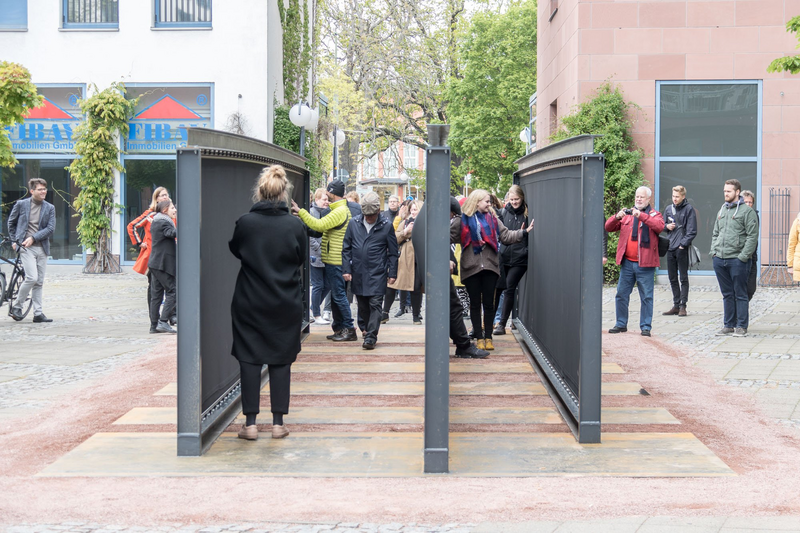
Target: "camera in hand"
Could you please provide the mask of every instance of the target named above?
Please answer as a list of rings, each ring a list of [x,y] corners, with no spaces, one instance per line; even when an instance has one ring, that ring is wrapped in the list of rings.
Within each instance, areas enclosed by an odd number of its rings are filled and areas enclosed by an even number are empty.
[[[415,217],[409,216],[406,220],[406,225],[409,225],[413,223],[415,219]]]
[[[633,208],[627,208],[622,211],[627,215],[632,215]]]

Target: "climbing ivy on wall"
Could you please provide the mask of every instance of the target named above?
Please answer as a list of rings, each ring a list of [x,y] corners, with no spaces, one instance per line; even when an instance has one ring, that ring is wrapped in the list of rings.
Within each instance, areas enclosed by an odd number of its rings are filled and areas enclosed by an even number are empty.
[[[286,2],[278,1],[278,6],[283,32],[283,70],[284,98],[285,102],[295,103],[305,98],[308,93],[309,87],[308,73],[311,66],[312,54],[312,39],[309,33],[310,21],[310,9],[306,1],[301,4],[300,0],[289,0]]]
[[[102,273],[119,271],[119,262],[110,254],[111,220],[114,208],[114,171],[124,171],[119,159],[118,139],[127,137],[129,130],[128,124],[139,98],[131,100],[125,99],[125,89],[123,83],[115,83],[101,92],[94,84],[92,97],[79,101],[85,119],[75,131],[75,150],[77,156],[67,168],[80,191],[72,204],[80,218],[77,229],[81,244],[88,250],[94,250],[94,257],[85,267],[84,272]]]

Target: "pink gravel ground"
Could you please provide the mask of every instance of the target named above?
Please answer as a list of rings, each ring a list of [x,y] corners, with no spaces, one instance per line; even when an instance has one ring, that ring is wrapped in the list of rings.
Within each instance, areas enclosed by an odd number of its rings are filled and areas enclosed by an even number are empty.
[[[76,520],[123,524],[154,525],[179,522],[199,524],[276,521],[334,521],[434,523],[604,518],[634,515],[706,516],[800,515],[800,434],[765,418],[747,395],[715,383],[709,375],[691,366],[687,356],[655,338],[642,341],[638,335],[603,336],[606,360],[619,363],[626,371],[627,380],[640,382],[655,398],[655,404],[666,408],[684,423],[667,431],[690,431],[739,474],[728,478],[647,479],[582,477],[477,479],[440,477],[399,479],[217,478],[36,478],[32,476],[96,432],[117,430],[110,424],[133,407],[161,404],[151,395],[175,378],[175,339],[170,339],[136,362],[70,396],[32,419],[23,419],[0,433],[0,524],[47,523]]]

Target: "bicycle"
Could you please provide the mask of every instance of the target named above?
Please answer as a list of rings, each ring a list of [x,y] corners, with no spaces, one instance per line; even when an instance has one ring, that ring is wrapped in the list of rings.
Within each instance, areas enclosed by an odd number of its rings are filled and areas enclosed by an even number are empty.
[[[0,268],[0,307],[7,300],[9,307],[9,316],[11,316],[13,303],[16,299],[22,284],[25,278],[25,272],[22,266],[20,257],[21,245],[17,242],[10,239],[10,238],[0,234],[0,267],[5,263],[11,265],[12,270],[7,284],[5,272]],[[32,299],[30,291],[22,305],[21,315],[23,318],[27,316],[32,306]],[[17,248],[14,261],[10,260],[8,250],[13,250],[11,244],[16,244]]]

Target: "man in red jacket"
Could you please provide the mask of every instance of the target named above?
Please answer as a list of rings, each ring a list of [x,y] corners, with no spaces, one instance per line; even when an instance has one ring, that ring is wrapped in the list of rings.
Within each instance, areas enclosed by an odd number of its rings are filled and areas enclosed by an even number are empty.
[[[606,221],[605,230],[609,232],[621,231],[616,256],[616,263],[621,266],[616,296],[616,325],[608,331],[613,334],[627,331],[629,300],[634,284],[638,285],[641,302],[640,321],[641,336],[649,337],[652,326],[654,279],[655,269],[660,263],[658,251],[658,236],[663,230],[665,225],[661,213],[650,206],[652,193],[650,187],[642,186],[637,189],[635,195],[635,207],[631,209],[623,209]]]

